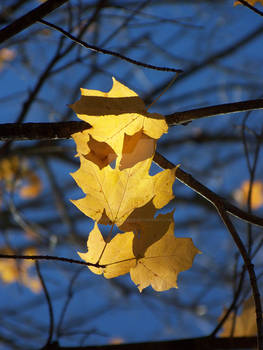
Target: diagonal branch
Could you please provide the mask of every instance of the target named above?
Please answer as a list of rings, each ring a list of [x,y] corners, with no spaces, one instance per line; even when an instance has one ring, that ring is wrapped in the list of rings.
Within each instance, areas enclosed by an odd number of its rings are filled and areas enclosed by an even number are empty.
[[[97,46],[89,44],[73,36],[73,35],[56,25],[43,20],[39,20],[39,22],[58,31],[71,40],[76,43],[83,47],[91,50],[97,52],[107,55],[111,55],[138,66],[159,71],[172,72],[178,73],[176,74],[182,73],[182,69],[177,69],[166,67],[162,67],[153,65],[136,60],[123,55],[117,52],[101,48]]]
[[[57,8],[61,6],[69,0],[49,0],[32,10],[26,14],[5,27],[1,30],[0,31],[0,44],[27,28],[36,22],[40,19],[46,16]]]
[[[258,217],[254,215],[248,213],[236,207],[221,197],[193,178],[193,176],[184,171],[179,167],[176,171],[176,178],[181,182],[207,200],[216,207],[220,204],[230,214],[240,219],[259,226],[263,227],[263,218]],[[171,169],[175,167],[175,165],[160,154],[160,153],[156,152],[153,160],[162,168],[167,169]]]
[[[253,6],[248,2],[244,0],[238,0],[238,2],[239,2],[253,11],[261,16],[263,16],[263,12]]]
[[[255,304],[257,329],[257,338],[258,350],[263,350],[263,338],[262,317],[262,308],[260,298],[260,294],[259,290],[256,276],[253,263],[252,263],[247,251],[233,224],[229,218],[225,208],[219,203],[218,204],[214,203],[222,220],[232,237],[242,257],[247,270],[249,275],[251,287],[253,294]]]

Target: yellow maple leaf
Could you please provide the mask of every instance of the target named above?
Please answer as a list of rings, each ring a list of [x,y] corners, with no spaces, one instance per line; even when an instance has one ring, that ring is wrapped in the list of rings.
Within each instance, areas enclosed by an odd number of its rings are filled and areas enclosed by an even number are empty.
[[[159,215],[158,220],[155,218],[156,210],[152,200],[142,207],[134,210],[124,223],[118,228],[123,231],[133,231],[137,239],[134,240],[133,248],[135,252],[138,252],[137,257],[143,256],[146,249],[152,244],[161,238],[167,231],[170,225],[173,220],[173,212],[165,215]],[[146,235],[148,239],[141,239],[142,235]],[[147,235],[147,232],[149,232],[152,234]]]
[[[246,0],[249,4],[253,6],[258,2],[262,4],[263,6],[263,0]],[[243,3],[238,2],[240,1],[235,1],[234,6],[242,4]]]
[[[90,124],[93,128],[85,130],[81,133],[77,133],[72,136],[77,144],[77,150],[79,154],[86,155],[90,152],[89,142],[91,137],[97,141],[102,142],[106,142],[117,156],[121,156],[123,151],[125,135],[133,135],[139,132],[147,136],[156,140],[161,137],[162,134],[167,132],[168,127],[164,117],[162,115],[148,112],[142,99],[133,91],[113,78],[113,84],[112,89],[108,92],[103,92],[96,90],[81,89],[81,99],[70,106],[79,118]]]
[[[256,317],[254,299],[252,295],[250,298],[245,301],[243,305],[243,309],[240,315],[235,316],[233,312],[228,317],[223,326],[223,332],[219,335],[222,337],[231,337],[229,336],[238,337],[248,337],[257,335],[257,330]]]
[[[254,182],[251,191],[251,205],[252,209],[256,209],[260,208],[263,204],[263,182],[259,180]],[[233,195],[235,199],[240,205],[245,206],[247,203],[250,185],[250,182],[246,180],[242,184],[240,188],[234,191]]]
[[[133,244],[133,252],[137,259],[136,266],[131,268],[130,275],[133,282],[137,285],[140,292],[145,288],[151,285],[154,290],[159,291],[164,291],[173,288],[177,288],[177,279],[179,273],[188,269],[192,266],[193,260],[196,254],[201,253],[194,245],[191,238],[175,238],[174,233],[173,212],[164,215],[160,214],[156,219],[149,220],[148,224],[145,222],[139,235],[135,236]],[[150,223],[151,229],[148,228]]]
[[[81,165],[79,170],[72,174],[73,178],[86,195],[84,198],[72,201],[83,213],[99,223],[122,225],[123,223],[133,210],[144,205],[152,199],[156,208],[160,208],[167,204],[173,197],[172,186],[175,179],[175,169],[168,169],[153,176],[149,176],[149,169],[151,164],[152,158],[138,163],[132,167],[124,170],[112,169],[109,165],[100,170],[97,165],[81,156],[80,157]]]
[[[96,224],[89,236],[87,243],[88,253],[78,253],[81,258],[87,262],[94,263],[98,263],[101,265],[107,265],[103,268],[89,267],[91,271],[97,274],[103,274],[107,278],[113,278],[130,272],[131,278],[140,291],[150,285],[157,291],[162,291],[177,287],[177,278],[179,273],[190,268],[195,256],[199,251],[193,244],[191,238],[176,238],[174,235],[174,225],[172,221],[173,212],[164,215],[160,215],[155,219],[152,214],[155,212],[153,204],[144,206],[143,213],[147,215],[142,217],[142,221],[139,227],[141,209],[138,209],[136,214],[130,219],[130,223],[136,222],[137,228],[136,233],[128,232],[117,234],[108,244],[103,238]]]
[[[96,223],[93,229],[90,233],[87,243],[88,251],[87,253],[82,253],[78,252],[80,257],[87,262],[92,263],[98,263],[101,265],[106,265],[106,268],[100,268],[89,266],[89,268],[93,273],[98,274],[104,274],[104,277],[111,278],[119,276],[125,274],[129,272],[131,267],[136,265],[136,263],[132,248],[133,240],[134,236],[133,232],[128,232],[121,234],[117,234],[108,244],[104,239]]]

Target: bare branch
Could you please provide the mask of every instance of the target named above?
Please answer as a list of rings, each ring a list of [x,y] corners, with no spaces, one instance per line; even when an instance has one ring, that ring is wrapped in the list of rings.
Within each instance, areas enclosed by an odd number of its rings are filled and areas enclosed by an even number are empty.
[[[48,306],[50,318],[49,333],[47,341],[45,346],[47,347],[51,343],[53,335],[54,325],[54,318],[53,309],[50,297],[45,283],[41,272],[38,260],[35,261],[36,270],[42,286],[46,299]]]
[[[45,140],[68,139],[74,133],[82,131],[91,127],[89,124],[81,121],[72,122],[44,123],[14,123],[0,124],[0,141],[17,140]],[[255,100],[250,100],[212,106],[208,107],[173,113],[165,116],[167,122],[169,126],[180,125],[185,124],[197,119],[214,116],[260,109],[263,109],[263,99],[257,99]]]
[[[86,48],[96,52],[102,53],[108,55],[114,56],[130,63],[149,69],[151,69],[159,71],[174,72],[178,74],[184,72],[180,69],[176,69],[167,67],[161,67],[149,64],[130,58],[119,53],[104,49],[94,45],[88,44],[81,40],[75,37],[71,34],[67,32],[63,29],[56,25],[43,20],[39,20],[39,22],[58,31],[71,40],[76,43]]]
[[[0,44],[17,34],[30,26],[36,22],[40,19],[46,16],[57,8],[61,6],[69,0],[48,0],[33,10],[29,12],[23,16],[19,18],[1,30],[0,31]]]
[[[242,4],[250,9],[261,16],[263,16],[263,12],[256,8],[246,1],[244,0],[238,0],[241,4],[242,2]]]
[[[69,263],[78,264],[82,265],[91,266],[99,268],[105,268],[105,265],[95,264],[67,258],[54,256],[42,255],[14,255],[4,254],[0,254],[0,259],[11,259],[38,260],[52,260],[61,261]]]
[[[250,100],[238,102],[224,104],[211,106],[202,108],[194,109],[180,112],[176,112],[172,114],[166,116],[166,120],[169,126],[185,124],[189,123],[194,120],[202,118],[221,115],[225,115],[231,113],[235,113],[254,110],[259,109],[263,109],[263,99],[256,99],[254,100]]]
[[[236,217],[247,222],[263,227],[263,218],[258,217],[254,215],[248,213],[240,209],[229,203],[224,199],[193,178],[193,176],[184,171],[179,167],[176,171],[176,178],[181,182],[190,188],[201,196],[207,200],[217,208],[217,204],[220,203],[224,207],[227,212]],[[176,166],[160,154],[161,153],[156,152],[154,157],[154,161],[161,167],[167,169],[171,169]]]
[[[59,347],[60,350],[89,350],[93,349],[102,350],[129,350],[133,349],[140,350],[148,350],[152,349],[157,350],[184,350],[188,348],[190,349],[199,350],[210,349],[208,350],[219,349],[248,349],[255,348],[257,340],[256,337],[246,337],[224,338],[204,337],[199,338],[195,338],[183,339],[168,341],[147,342],[143,343],[131,343],[115,345],[94,346],[72,347]]]
[[[71,138],[71,134],[82,131],[91,127],[88,123],[82,122],[69,122],[47,123],[16,123],[0,124],[0,141],[23,140],[48,140],[67,139]]]

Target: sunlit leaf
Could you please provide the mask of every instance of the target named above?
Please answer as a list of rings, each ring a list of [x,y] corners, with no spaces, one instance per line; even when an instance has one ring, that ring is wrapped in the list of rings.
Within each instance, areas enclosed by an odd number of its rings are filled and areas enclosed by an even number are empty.
[[[103,274],[107,278],[111,278],[119,276],[125,274],[129,272],[131,267],[135,265],[136,263],[132,249],[132,246],[134,234],[131,232],[127,232],[123,234],[117,234],[108,244],[104,239],[96,223],[94,227],[90,233],[87,243],[88,253],[78,253],[81,258],[87,262],[94,263],[94,264],[98,263],[101,265],[106,265],[106,268],[100,268],[89,266],[89,268],[93,273],[98,274]]]
[[[172,170],[168,169],[159,173],[154,176],[149,176],[149,170],[151,163],[151,158],[138,163],[134,166],[125,170],[113,169],[109,166],[99,169],[97,165],[81,156],[81,167],[72,175],[78,185],[86,195],[84,198],[72,201],[83,213],[98,222],[106,224],[113,223],[119,226],[124,222],[134,209],[142,206],[153,199],[156,208],[160,208],[167,204],[173,197],[172,186],[175,179],[175,169]],[[104,211],[108,220],[101,220]]]
[[[121,156],[124,147],[129,148],[131,153],[132,147],[132,142],[128,146],[124,144],[124,139],[129,142],[125,135],[131,136],[139,132],[147,136],[156,140],[161,137],[162,134],[167,132],[168,127],[164,117],[162,115],[148,112],[142,99],[133,91],[113,78],[113,84],[112,89],[108,92],[103,92],[96,90],[81,89],[81,99],[70,106],[79,118],[90,124],[92,128],[73,135],[76,143],[80,143],[78,138],[82,138],[81,146],[76,147],[79,154],[87,155],[90,151],[89,145],[90,135],[94,139],[100,142],[106,142],[113,150],[117,156]],[[135,142],[134,147],[136,146],[137,142]]]

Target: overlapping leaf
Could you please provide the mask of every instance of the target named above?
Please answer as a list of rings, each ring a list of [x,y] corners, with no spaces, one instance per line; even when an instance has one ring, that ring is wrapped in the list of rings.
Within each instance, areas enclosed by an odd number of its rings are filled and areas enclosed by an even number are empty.
[[[175,170],[168,169],[153,176],[149,176],[149,169],[152,159],[148,159],[142,162],[137,163],[134,167],[123,170],[112,169],[109,165],[100,170],[97,165],[80,155],[81,167],[72,176],[86,195],[84,198],[72,201],[81,211],[95,221],[106,224],[113,223],[119,226],[122,224],[135,208],[141,207],[154,198],[155,207],[160,208],[168,203],[173,197],[172,186],[175,179]],[[103,216],[104,211],[106,215]]]
[[[89,268],[93,273],[98,274],[103,274],[107,278],[111,278],[119,276],[128,273],[132,267],[136,265],[135,258],[132,249],[133,240],[134,236],[133,232],[128,232],[124,234],[117,234],[108,244],[104,239],[96,223],[93,229],[90,233],[88,241],[87,240],[88,253],[78,253],[81,258],[86,261],[94,264],[98,263],[101,265],[106,265],[106,268],[99,268],[90,266]]]
[[[77,151],[79,154],[88,155],[90,152],[89,142],[91,137],[97,141],[107,143],[117,156],[121,156],[123,151],[125,135],[134,135],[140,131],[142,139],[146,135],[155,140],[161,137],[163,133],[167,133],[168,127],[164,117],[162,115],[148,112],[142,99],[136,93],[113,78],[113,84],[112,89],[108,92],[104,92],[93,90],[81,89],[81,99],[70,106],[79,118],[90,124],[92,128],[76,134],[73,137],[77,145]]]
[[[151,203],[144,206],[142,213],[146,215],[140,218],[141,210],[137,209],[129,219],[131,227],[136,227],[133,232],[126,232],[122,234],[118,234],[107,244],[99,230],[96,224],[90,235],[87,243],[88,253],[79,253],[81,258],[90,263],[98,263],[106,266],[103,268],[89,267],[91,271],[97,274],[103,274],[107,278],[113,278],[130,272],[131,278],[141,291],[148,286],[150,286],[157,291],[163,291],[172,288],[177,288],[177,279],[180,272],[190,268],[195,256],[199,252],[190,238],[178,238],[174,237],[174,233],[173,212],[163,215],[159,215],[156,219],[153,217],[154,211],[154,207]]]

